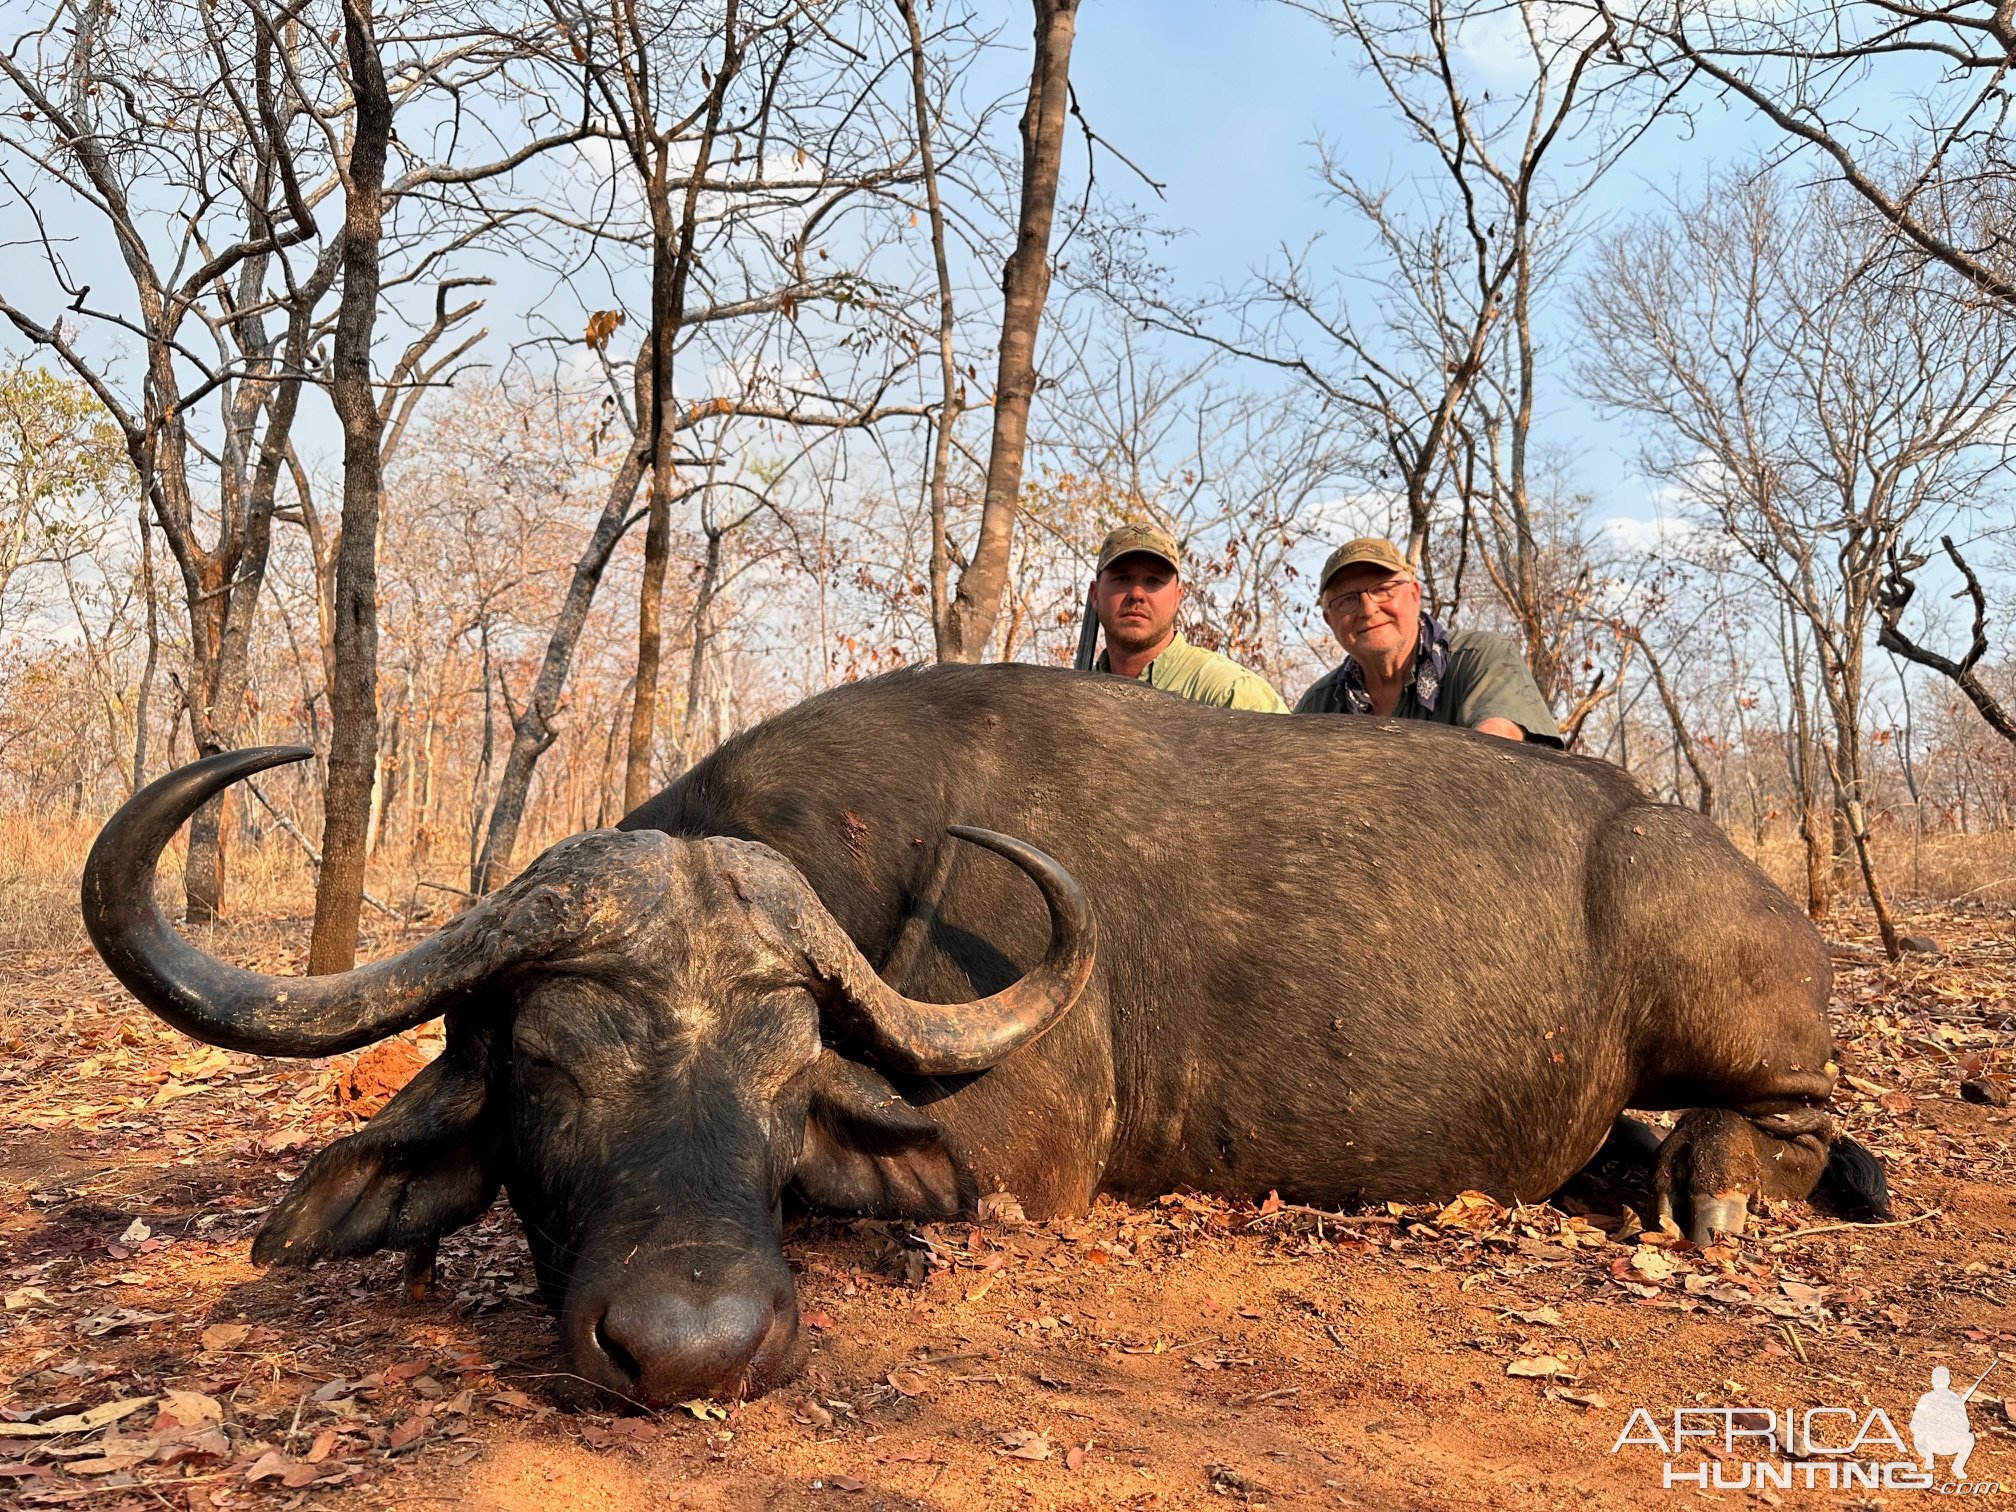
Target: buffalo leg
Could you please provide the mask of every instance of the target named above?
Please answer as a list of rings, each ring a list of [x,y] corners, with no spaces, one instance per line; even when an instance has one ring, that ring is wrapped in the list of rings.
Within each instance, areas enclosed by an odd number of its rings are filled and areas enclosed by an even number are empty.
[[[1813,1190],[1827,1162],[1833,1119],[1823,1108],[1804,1108],[1752,1116],[1727,1108],[1703,1108],[1687,1113],[1662,1143],[1653,1177],[1659,1227],[1705,1247],[1719,1234],[1740,1235],[1746,1229],[1750,1202],[1759,1196],[1775,1199],[1802,1199]]]
[[[438,1243],[438,1236],[428,1236],[405,1252],[402,1270],[402,1284],[408,1297],[415,1302],[426,1301],[435,1285]]]

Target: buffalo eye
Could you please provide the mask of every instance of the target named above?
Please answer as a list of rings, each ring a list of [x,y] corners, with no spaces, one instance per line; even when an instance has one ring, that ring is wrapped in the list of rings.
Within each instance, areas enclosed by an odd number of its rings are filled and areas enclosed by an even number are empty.
[[[559,1062],[543,1054],[521,1050],[516,1057],[516,1066],[519,1077],[533,1092],[551,1092],[579,1095],[581,1090],[578,1082],[571,1070]]]

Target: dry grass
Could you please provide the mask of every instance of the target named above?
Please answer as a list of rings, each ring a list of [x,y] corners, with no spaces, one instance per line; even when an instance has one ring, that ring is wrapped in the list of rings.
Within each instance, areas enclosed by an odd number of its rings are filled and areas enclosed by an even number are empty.
[[[101,822],[99,818],[0,813],[0,959],[76,950],[86,942],[77,904],[83,864]],[[255,901],[262,917],[312,906],[313,874],[297,844],[283,834],[273,833],[258,843],[234,845],[227,854],[227,906]],[[186,838],[178,837],[161,859],[159,893],[171,916],[180,917]]]
[[[1874,836],[1874,851],[1880,878],[1895,900],[1902,902],[2016,906],[2016,832],[1928,835],[1915,845],[1910,834],[1885,831]],[[1738,842],[1790,895],[1803,900],[1805,893],[1805,857],[1797,836],[1789,833],[1768,839],[1761,849],[1752,847],[1739,837]],[[1862,893],[1859,872],[1844,876],[1836,889],[1853,899]]]

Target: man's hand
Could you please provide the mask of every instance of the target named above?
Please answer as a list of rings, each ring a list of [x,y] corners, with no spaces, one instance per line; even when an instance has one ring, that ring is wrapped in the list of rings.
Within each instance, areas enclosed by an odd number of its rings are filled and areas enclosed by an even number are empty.
[[[1474,726],[1478,731],[1517,742],[1523,742],[1526,737],[1525,732],[1517,723],[1500,717],[1488,717]]]

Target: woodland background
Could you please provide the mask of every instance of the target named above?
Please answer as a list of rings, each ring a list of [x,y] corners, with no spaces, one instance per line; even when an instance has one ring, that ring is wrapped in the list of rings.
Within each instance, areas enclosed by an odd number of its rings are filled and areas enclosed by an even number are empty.
[[[1077,0],[986,6],[914,1],[24,0],[0,41],[0,945],[70,928],[73,871],[99,820],[147,779],[213,749],[301,741],[319,753],[194,825],[183,880],[191,918],[214,916],[235,873],[318,866],[313,969],[348,964],[362,907],[409,918],[485,890],[559,835],[611,821],[737,730],[832,684],[939,657],[1069,663],[1096,540],[1122,518],[1159,518],[1188,543],[1187,634],[1263,670],[1291,700],[1335,657],[1308,576],[1331,543],[1370,530],[1407,541],[1444,621],[1515,634],[1576,750],[1627,765],[1651,791],[1713,814],[1817,915],[1866,897],[1893,955],[1887,893],[2016,899],[2011,433],[2016,322],[2007,78],[2016,38],[2003,8],[1816,1],[1638,7],[1485,0],[1310,0],[1286,7],[1397,146],[1268,140],[1251,151],[1304,156],[1321,237],[1253,253],[1245,276],[1202,286],[1174,271],[1155,145],[1072,90]],[[1619,198],[1712,120],[1745,122],[1742,153]],[[1580,416],[1629,436],[1633,476],[1591,482]]]

